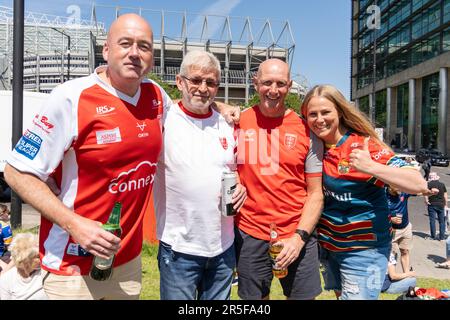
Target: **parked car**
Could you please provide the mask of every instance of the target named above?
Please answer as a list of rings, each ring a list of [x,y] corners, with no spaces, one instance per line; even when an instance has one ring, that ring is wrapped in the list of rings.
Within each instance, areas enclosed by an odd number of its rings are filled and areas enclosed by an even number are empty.
[[[445,167],[449,166],[450,160],[450,159],[437,149],[420,149],[416,154],[416,160],[421,163],[425,161],[426,159],[430,158],[431,160],[431,164],[434,166],[445,166]]]

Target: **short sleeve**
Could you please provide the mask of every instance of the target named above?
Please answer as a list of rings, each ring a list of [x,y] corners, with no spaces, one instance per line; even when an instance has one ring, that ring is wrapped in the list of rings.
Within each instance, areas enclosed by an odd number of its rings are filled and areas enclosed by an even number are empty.
[[[311,176],[322,176],[322,165],[324,149],[322,141],[313,133],[311,131],[310,138],[310,147],[306,157],[305,164],[305,174]]]
[[[7,162],[18,170],[36,175],[41,180],[45,181],[63,159],[64,154],[69,148],[73,141],[76,129],[72,126],[74,122],[73,118],[76,117],[76,110],[70,97],[66,92],[66,86],[62,85],[54,89],[38,114],[33,119],[27,127],[22,137],[7,158]]]

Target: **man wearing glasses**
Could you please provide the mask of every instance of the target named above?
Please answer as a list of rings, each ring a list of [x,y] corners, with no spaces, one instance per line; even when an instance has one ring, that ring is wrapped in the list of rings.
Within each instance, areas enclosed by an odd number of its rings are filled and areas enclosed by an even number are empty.
[[[284,101],[292,84],[288,64],[278,59],[269,59],[261,63],[253,83],[260,99],[259,104],[242,112],[239,125],[238,142],[238,170],[241,181],[247,189],[247,198],[236,218],[236,243],[238,259],[237,270],[239,276],[238,293],[242,299],[268,299],[273,275],[268,253],[270,236],[270,224],[275,223],[283,248],[277,259],[278,268],[288,268],[288,275],[280,280],[285,296],[290,299],[313,299],[321,292],[317,240],[313,233],[316,224],[320,216],[323,200],[321,180],[323,145],[308,129],[304,120],[291,110],[287,109]]]
[[[160,272],[160,297],[164,300],[224,300],[230,298],[233,271],[235,264],[233,217],[222,217],[219,207],[220,201],[221,176],[223,172],[236,169],[234,127],[228,124],[222,116],[210,107],[218,91],[220,75],[220,63],[213,54],[203,51],[190,51],[184,58],[175,82],[182,95],[182,99],[178,104],[174,104],[164,116],[163,142],[164,148],[157,165],[154,189],[155,210],[157,223],[157,236],[160,241],[158,257],[158,264]],[[238,210],[242,205],[246,196],[245,188],[239,183],[233,195],[234,208]]]

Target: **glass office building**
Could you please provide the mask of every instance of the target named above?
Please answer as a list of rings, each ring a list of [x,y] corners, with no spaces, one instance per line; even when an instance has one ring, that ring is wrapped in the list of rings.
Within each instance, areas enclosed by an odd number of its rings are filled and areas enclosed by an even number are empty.
[[[450,70],[450,0],[352,0],[352,32],[351,97],[361,109],[369,114],[377,127],[384,128],[384,140],[400,148],[416,151],[420,148],[436,148],[450,155],[450,130],[447,125],[450,121],[449,103],[450,99],[448,82]]]

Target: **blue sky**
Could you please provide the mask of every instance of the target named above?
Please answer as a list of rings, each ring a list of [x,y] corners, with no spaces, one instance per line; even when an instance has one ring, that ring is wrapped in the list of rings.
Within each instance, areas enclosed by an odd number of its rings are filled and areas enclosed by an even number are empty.
[[[275,37],[279,34],[285,20],[289,21],[296,44],[292,67],[292,74],[300,74],[306,77],[310,85],[329,83],[338,87],[349,99],[350,85],[350,19],[351,13],[350,0],[212,0],[154,0],[150,1],[122,0],[95,0],[96,5],[120,6],[125,7],[141,7],[147,9],[173,11],[186,11],[190,13],[205,13],[235,17],[247,17],[257,18],[253,26],[255,38],[262,29],[265,19],[271,19]],[[82,19],[90,19],[92,0],[25,0],[25,11],[31,11],[64,16],[71,16],[79,9]],[[0,5],[12,7],[13,0],[0,0]],[[190,21],[191,28],[195,28],[195,21]],[[214,23],[210,23],[210,28],[214,28]],[[108,9],[102,9],[106,13]],[[152,18],[148,17],[151,23]]]

